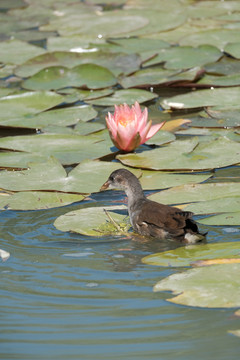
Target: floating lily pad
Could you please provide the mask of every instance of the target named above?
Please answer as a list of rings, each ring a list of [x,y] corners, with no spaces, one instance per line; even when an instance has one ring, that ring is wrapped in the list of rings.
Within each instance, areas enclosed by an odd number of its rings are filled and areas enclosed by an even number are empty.
[[[69,204],[83,200],[84,196],[77,194],[69,194],[53,192],[43,192],[38,191],[34,192],[20,192],[12,195],[4,196],[0,196],[0,208],[10,210],[30,210],[47,209],[51,208],[64,206]]]
[[[224,57],[217,62],[209,63],[204,66],[204,68],[208,74],[215,75],[235,75],[240,73],[240,62],[237,60],[233,58],[228,57]]]
[[[233,75],[220,76],[210,75],[204,75],[202,79],[201,79],[196,83],[199,84],[213,86],[222,86],[220,87],[229,86],[235,86],[240,85],[240,74],[235,74]]]
[[[183,174],[169,173],[157,171],[153,171],[141,170],[142,175],[139,179],[143,188],[143,189],[150,190],[162,189],[171,187],[176,186],[182,184],[190,184],[203,182],[209,178],[210,174]]]
[[[182,273],[174,274],[158,282],[154,287],[154,291],[172,291],[175,297],[166,300],[175,303],[190,306],[217,308],[223,308],[240,307],[240,279],[239,274],[240,268],[240,264],[231,264],[225,265],[216,265],[191,269]]]
[[[146,87],[152,85],[158,85],[166,83],[172,83],[182,81],[194,81],[198,74],[200,70],[199,68],[195,68],[188,71],[182,72],[178,72],[171,70],[167,70],[160,68],[149,68],[138,71],[132,75],[128,77],[123,78],[119,81],[121,85],[125,88],[136,87]]]
[[[115,91],[115,92],[112,96],[104,97],[98,99],[90,100],[86,100],[86,102],[94,105],[103,106],[110,106],[119,105],[125,103],[129,105],[130,105],[134,104],[137,100],[139,103],[147,102],[159,96],[158,95],[154,93],[145,90],[137,89],[129,89],[125,90],[121,90]]]
[[[79,121],[86,122],[96,117],[97,113],[91,106],[85,105],[70,107],[38,113],[37,115],[33,116],[28,116],[23,118],[11,119],[0,119],[0,124],[5,126],[9,126],[29,128],[36,128],[40,129],[47,126],[51,125],[64,126],[68,126],[76,124]]]
[[[161,8],[160,10],[150,6],[148,2],[148,6],[142,11],[140,8],[139,10],[135,8],[122,12],[122,16],[126,16],[128,14],[133,14],[141,16],[148,20],[148,24],[141,28],[135,31],[128,32],[128,35],[133,36],[141,36],[141,35],[145,36],[149,34],[152,34],[161,32],[176,28],[182,24],[186,21],[186,13],[179,8],[179,12],[175,6],[174,11],[163,11],[164,6],[161,2]]]
[[[42,54],[46,52],[43,48],[29,44],[26,42],[18,40],[9,40],[4,42],[0,42],[0,62],[7,64],[21,64],[27,60],[35,56]]]
[[[187,94],[174,96],[169,99],[165,99],[160,103],[164,109],[168,109],[172,108],[179,109],[193,108],[209,106],[221,106],[223,103],[225,107],[231,108],[233,106],[238,106],[239,108],[240,87],[233,87],[235,88],[217,89],[210,89],[192,92]]]
[[[1,124],[10,119],[16,119],[22,117],[26,117],[40,112],[48,109],[60,104],[63,101],[64,97],[53,92],[47,92],[43,91],[41,92],[26,92],[14,95],[10,95],[2,98],[0,98],[0,108],[1,106],[0,118]]]
[[[195,213],[196,214],[209,214],[220,213],[220,212],[224,213],[231,212],[239,212],[240,206],[240,196],[236,196],[232,197],[224,197],[216,199],[210,200],[206,200],[202,202],[199,202],[188,205],[184,210],[190,211]]]
[[[191,184],[187,185],[179,186],[166,190],[160,192],[149,196],[150,199],[159,202],[166,204],[177,204],[195,202],[202,202],[232,197],[238,197],[240,192],[240,183],[234,182],[219,183]],[[220,212],[222,209],[220,206]],[[196,207],[198,206],[196,203]]]
[[[190,266],[194,262],[200,260],[214,259],[225,258],[239,258],[240,254],[240,248],[238,242],[226,242],[222,243],[204,244],[181,247],[176,249],[150,255],[147,256],[142,259],[142,262],[149,265],[152,265],[168,267],[170,266],[175,267],[183,267]]]
[[[141,64],[141,60],[138,54],[111,53],[100,51],[95,47],[94,51],[86,51],[81,53],[77,52],[77,50],[69,52],[65,51],[58,51],[41,55],[30,59],[15,70],[15,74],[22,77],[28,77],[34,75],[40,71],[44,69],[48,69],[52,67],[60,67],[71,69],[80,65],[87,64],[93,64],[107,68],[110,71],[116,76],[122,73],[127,74],[138,70]]]
[[[161,49],[158,53],[158,55],[144,64],[148,66],[164,62],[164,67],[167,69],[186,69],[204,65],[205,64],[211,62],[216,61],[222,56],[222,52],[214,46],[208,45],[202,45],[198,47],[185,46],[187,47],[173,47],[165,49]]]
[[[146,142],[147,145],[159,145],[157,146],[164,144],[174,141],[176,137],[175,136],[175,135],[168,131],[164,131],[162,130],[160,131],[159,131],[151,138],[147,141]]]
[[[231,212],[220,214],[213,216],[207,217],[209,218],[200,219],[199,222],[206,225],[226,225],[239,226],[240,224],[240,211],[236,212]]]
[[[87,88],[90,89],[99,89],[115,85],[117,82],[115,76],[106,68],[93,64],[82,64],[70,69],[62,67],[52,67],[44,69],[39,72],[23,82],[22,86],[27,89],[34,90],[49,90],[58,89],[70,86]]]
[[[120,225],[122,229],[122,233],[127,231],[130,226],[125,219],[126,219],[126,214],[123,215],[118,213],[120,211],[126,210],[126,208],[123,204],[119,206],[93,207],[88,208],[84,208],[74,211],[65,214],[59,217],[55,220],[54,225],[58,230],[63,231],[68,231],[78,233],[89,236],[93,236],[120,235],[121,233],[109,220],[104,210],[107,210],[112,218]]]
[[[225,138],[221,138],[208,142],[198,143],[197,139],[193,138],[186,140],[177,140],[165,146],[149,151],[144,151],[140,153],[133,154],[119,155],[117,157],[122,163],[128,166],[159,170],[177,170],[181,169],[188,170],[202,170],[222,167],[239,163],[240,161],[240,144]]]
[[[39,134],[41,135],[16,136],[0,138],[0,148],[29,152],[37,154],[39,153],[39,149],[41,149],[41,156],[48,156],[52,155],[59,159],[61,163],[65,165],[78,163],[86,159],[96,159],[116,151],[118,150],[113,147],[109,136],[104,138],[103,139],[102,134],[85,136],[66,134]]]
[[[132,37],[130,38],[114,39],[110,40],[111,43],[119,45],[125,51],[132,53],[136,53],[140,54],[144,52],[150,51],[154,51],[158,52],[160,48],[166,48],[170,47],[170,44],[166,42],[159,39],[145,38],[140,38]]]
[[[225,46],[224,51],[230,55],[237,59],[240,59],[240,42],[234,43],[229,43]]]
[[[105,125],[102,124],[97,122],[85,122],[79,121],[77,125],[75,126],[74,131],[75,132],[79,133],[81,135],[87,135],[92,133],[97,132],[106,128]]]
[[[128,14],[120,10],[116,11],[112,11],[102,12],[100,15],[92,12],[93,13],[80,12],[79,9],[74,12],[66,13],[64,17],[59,17],[48,24],[41,27],[40,30],[47,31],[57,31],[62,36],[70,36],[80,34],[85,34],[92,35],[96,40],[100,34],[102,38],[103,37],[118,36],[135,30],[143,27],[148,24],[148,19],[143,16],[135,14]]]
[[[124,166],[118,163],[85,160],[67,174],[65,170],[58,160],[52,157],[43,162],[30,163],[28,170],[14,171],[0,171],[0,178],[1,188],[14,191],[35,190],[46,190],[79,193],[85,193],[98,192],[102,184],[104,183],[111,172]],[[140,175],[140,170],[134,173]]]
[[[240,34],[239,30],[221,29],[209,29],[211,30],[199,31],[201,32],[191,34],[184,37],[180,39],[179,43],[182,47],[184,45],[197,46],[207,44],[218,47],[221,51],[228,43],[239,42],[240,40]]]

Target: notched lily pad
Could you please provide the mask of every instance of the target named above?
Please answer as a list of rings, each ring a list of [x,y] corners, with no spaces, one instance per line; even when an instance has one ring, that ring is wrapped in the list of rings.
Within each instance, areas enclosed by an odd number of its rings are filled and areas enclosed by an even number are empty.
[[[130,226],[126,220],[126,214],[122,215],[123,214],[117,213],[127,209],[123,204],[119,206],[93,207],[88,208],[84,208],[74,211],[62,215],[55,220],[54,225],[58,230],[63,231],[68,231],[78,233],[89,236],[97,236],[97,237],[109,235],[120,235],[125,234]],[[113,220],[113,223],[109,218],[106,212],[107,212]],[[119,228],[114,224],[115,221]]]

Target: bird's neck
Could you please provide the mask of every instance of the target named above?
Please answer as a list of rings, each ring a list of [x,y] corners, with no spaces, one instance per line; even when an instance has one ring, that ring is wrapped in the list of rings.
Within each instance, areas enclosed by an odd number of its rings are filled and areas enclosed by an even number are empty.
[[[145,195],[144,194],[141,186],[139,182],[137,182],[132,185],[131,183],[129,186],[125,191],[128,198],[128,208],[130,212],[134,207],[135,204],[140,200],[145,199]]]

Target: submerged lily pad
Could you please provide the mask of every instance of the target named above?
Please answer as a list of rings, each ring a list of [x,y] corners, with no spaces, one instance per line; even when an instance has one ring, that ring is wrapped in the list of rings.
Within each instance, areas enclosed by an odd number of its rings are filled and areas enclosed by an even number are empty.
[[[44,69],[39,72],[23,82],[22,86],[27,89],[34,90],[51,90],[63,88],[68,87],[81,87],[91,89],[99,89],[115,85],[117,81],[114,75],[106,68],[93,64],[83,64],[75,67],[71,69],[64,67],[57,66]]]
[[[182,273],[174,274],[158,282],[154,287],[154,291],[172,291],[175,297],[166,300],[174,303],[191,306],[214,308],[223,308],[240,307],[240,279],[239,274],[240,268],[240,264],[225,264],[223,265],[216,265],[191,269]]]
[[[223,243],[204,244],[181,247],[176,249],[150,255],[147,256],[142,259],[142,262],[149,265],[152,265],[168,267],[170,266],[175,267],[183,267],[190,266],[194,262],[200,260],[228,258],[240,258],[240,250],[238,242],[227,242]]]
[[[79,209],[79,210],[69,212],[64,215],[62,215],[55,220],[54,225],[58,230],[63,231],[68,231],[78,233],[89,236],[93,236],[120,235],[128,230],[130,226],[125,219],[126,219],[126,214],[119,214],[118,212],[127,209],[123,204],[119,206],[93,207]],[[114,225],[109,219],[104,210],[108,212],[115,222],[119,224],[121,231],[117,229]]]

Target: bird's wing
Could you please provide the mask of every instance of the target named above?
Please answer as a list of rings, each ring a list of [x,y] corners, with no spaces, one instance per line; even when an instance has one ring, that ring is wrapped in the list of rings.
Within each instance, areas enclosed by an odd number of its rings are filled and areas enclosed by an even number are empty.
[[[190,219],[193,214],[190,212],[185,212],[175,207],[172,207],[151,201],[146,201],[142,206],[141,212],[139,212],[137,221],[139,224],[144,223],[150,224],[160,228],[174,234],[177,231],[186,227],[186,223],[187,219]]]

